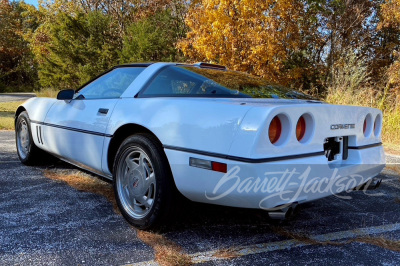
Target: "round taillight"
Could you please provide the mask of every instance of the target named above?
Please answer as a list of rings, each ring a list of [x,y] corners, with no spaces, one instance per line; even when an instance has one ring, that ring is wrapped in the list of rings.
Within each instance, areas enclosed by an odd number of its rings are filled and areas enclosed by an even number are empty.
[[[282,131],[282,125],[281,121],[278,116],[275,116],[272,120],[269,127],[269,139],[272,144],[275,144],[279,139],[281,135]]]
[[[304,138],[306,130],[306,122],[304,117],[302,116],[301,116],[298,121],[296,127],[296,137],[298,141],[302,140]]]

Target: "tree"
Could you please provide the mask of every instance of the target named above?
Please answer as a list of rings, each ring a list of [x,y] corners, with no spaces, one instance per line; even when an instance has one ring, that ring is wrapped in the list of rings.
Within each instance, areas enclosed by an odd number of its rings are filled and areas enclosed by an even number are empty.
[[[7,0],[1,0],[0,3],[0,65],[0,92],[4,92],[5,90],[20,91],[28,89],[32,90],[35,86],[37,81],[36,68],[30,48],[29,44],[23,37],[25,31],[34,29],[36,25],[28,21],[24,21],[23,13],[28,7],[27,5],[17,2],[10,2]]]
[[[174,61],[179,60],[180,54],[175,47],[177,40],[183,37],[182,31],[180,28],[183,23],[179,21],[179,17],[173,16],[170,10],[165,10],[131,24],[128,28],[125,35],[123,43],[123,47],[121,55],[122,62],[135,62],[158,61]]]
[[[386,54],[382,53],[381,59],[383,58],[390,63],[390,67],[387,70],[388,85],[392,92],[392,93],[397,95],[397,97],[400,97],[400,31],[400,0],[387,0],[382,4],[380,13],[381,17],[379,28],[381,31],[382,43],[385,47]]]
[[[186,22],[190,29],[186,38],[177,45],[185,54],[193,60],[209,61],[225,65],[231,68],[263,76],[270,80],[286,84],[297,78],[296,68],[287,68],[285,64],[293,51],[297,51],[300,40],[300,29],[297,22],[303,9],[302,3],[297,0],[276,1],[270,0],[262,1],[216,0],[203,0],[193,2],[188,14]]]
[[[116,32],[115,26],[111,18],[98,11],[87,13],[88,14],[78,11],[74,14],[58,13],[53,17],[42,24],[36,31],[33,36],[32,41],[34,48],[34,52],[39,65],[39,70],[40,84],[44,87],[49,87],[58,89],[71,88],[77,88],[95,76],[115,65],[118,61],[118,52],[121,48],[121,41]]]

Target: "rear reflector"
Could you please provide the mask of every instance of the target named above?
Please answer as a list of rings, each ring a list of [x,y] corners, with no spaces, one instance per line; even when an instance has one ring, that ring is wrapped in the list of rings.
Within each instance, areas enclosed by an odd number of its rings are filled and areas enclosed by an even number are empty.
[[[227,173],[227,164],[201,159],[190,157],[189,160],[189,165],[195,167],[201,168],[214,171],[225,173]]]
[[[227,173],[227,164],[215,162],[212,162],[212,170],[215,171],[225,173]]]

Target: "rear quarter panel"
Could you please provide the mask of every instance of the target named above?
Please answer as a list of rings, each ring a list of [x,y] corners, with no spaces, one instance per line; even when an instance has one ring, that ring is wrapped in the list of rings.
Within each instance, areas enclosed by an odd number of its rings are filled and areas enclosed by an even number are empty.
[[[125,124],[134,123],[145,127],[154,133],[164,145],[194,149],[211,152],[220,153],[227,153],[245,114],[251,107],[213,102],[208,99],[204,101],[198,99],[194,100],[189,99],[169,98],[124,98],[117,104],[111,117],[107,133],[112,135],[118,128]]]

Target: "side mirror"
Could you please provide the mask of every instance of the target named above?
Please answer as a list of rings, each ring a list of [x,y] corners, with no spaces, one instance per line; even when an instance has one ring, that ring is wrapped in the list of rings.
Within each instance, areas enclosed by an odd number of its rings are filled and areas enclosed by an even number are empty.
[[[75,93],[75,91],[71,89],[67,89],[65,90],[61,90],[57,95],[57,99],[60,100],[72,100]]]

